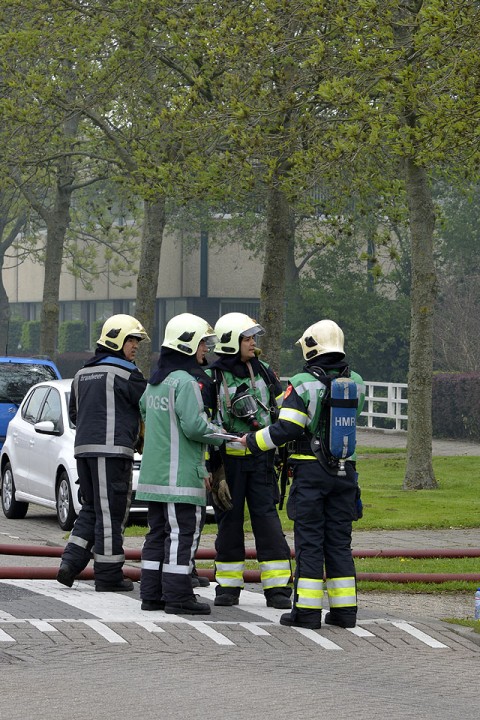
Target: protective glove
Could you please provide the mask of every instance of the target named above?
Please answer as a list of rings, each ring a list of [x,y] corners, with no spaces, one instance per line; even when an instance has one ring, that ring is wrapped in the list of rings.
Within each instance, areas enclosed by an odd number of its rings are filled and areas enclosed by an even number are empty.
[[[227,483],[223,463],[212,473],[211,488],[212,499],[215,505],[222,511],[229,511],[233,506],[230,491]]]
[[[356,521],[360,520],[363,516],[363,503],[361,497],[361,488],[357,484],[355,503],[355,509],[354,520]]]
[[[143,420],[140,421],[139,429],[139,433],[134,447],[134,451],[137,453],[142,454],[143,452],[144,443],[145,427]]]

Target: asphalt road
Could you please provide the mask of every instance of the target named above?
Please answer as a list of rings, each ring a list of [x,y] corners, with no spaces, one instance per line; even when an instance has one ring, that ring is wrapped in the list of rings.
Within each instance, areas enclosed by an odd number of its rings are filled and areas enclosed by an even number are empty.
[[[438,607],[424,596],[360,596],[359,622],[354,631],[325,626],[319,631],[303,631],[278,625],[280,612],[266,607],[258,586],[248,585],[237,608],[213,608],[212,615],[194,618],[141,612],[137,584],[133,593],[114,595],[95,593],[92,582],[77,582],[71,590],[53,581],[0,580],[0,660],[1,716],[3,720],[99,720],[137,716],[143,720],[249,719],[256,716],[281,720],[297,716],[309,720],[325,714],[340,720],[429,719],[459,716],[464,720],[478,719],[478,674],[480,647],[473,634],[440,619],[454,615],[472,616],[473,600],[455,597]],[[0,513],[0,544],[61,545],[66,541],[51,512],[31,507],[24,521],[8,521]],[[463,533],[446,532],[415,537],[404,534],[354,533],[354,547],[398,547],[409,540],[425,547],[480,545],[477,531]],[[59,565],[50,558],[23,558],[0,555],[0,565]],[[209,601],[214,597],[212,586],[196,591]],[[205,533],[204,545],[210,544],[214,528]]]

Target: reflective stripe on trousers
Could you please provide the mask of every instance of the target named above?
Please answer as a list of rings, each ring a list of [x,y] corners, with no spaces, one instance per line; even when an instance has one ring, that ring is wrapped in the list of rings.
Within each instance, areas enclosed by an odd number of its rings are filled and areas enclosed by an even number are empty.
[[[268,589],[284,587],[288,585],[291,581],[291,564],[289,560],[272,560],[268,561],[259,562],[262,587],[264,591]]]
[[[322,610],[323,590],[323,580],[311,578],[307,578],[299,577],[296,584],[295,607],[300,608],[314,610]]]
[[[243,589],[244,585],[243,575],[245,564],[244,562],[221,562],[215,561],[215,579],[220,586],[223,587],[238,588]]]
[[[355,577],[346,577],[342,578],[327,579],[326,584],[330,609],[337,608],[356,607],[357,605],[356,588],[356,582]]]

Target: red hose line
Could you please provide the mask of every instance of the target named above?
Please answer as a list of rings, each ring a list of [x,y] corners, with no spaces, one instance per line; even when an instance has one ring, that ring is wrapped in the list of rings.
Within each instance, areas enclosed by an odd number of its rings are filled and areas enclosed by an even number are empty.
[[[357,573],[357,579],[361,581],[372,581],[406,583],[418,582],[427,583],[442,583],[452,581],[480,582],[480,573],[465,573],[459,574],[437,573]],[[0,579],[55,579],[58,571],[58,567],[0,567]],[[244,580],[248,583],[260,583],[260,575],[259,571],[248,570],[244,572]],[[123,570],[125,575],[137,582],[140,578],[140,569],[125,565]],[[79,579],[94,580],[93,568],[88,567],[78,577]],[[214,570],[201,568],[199,571],[200,575],[208,577],[210,581],[214,579]]]
[[[417,559],[434,558],[449,558],[480,557],[480,548],[452,549],[429,549],[425,550],[415,549],[397,549],[383,550],[354,550],[352,553],[354,557],[384,557],[389,558],[400,557]],[[0,544],[0,555],[11,555],[53,557],[61,557],[64,547],[58,546],[12,545]],[[216,550],[207,548],[199,548],[195,557],[200,560],[214,559],[216,555]],[[141,560],[141,549],[126,549],[125,554],[126,560]],[[256,559],[256,550],[252,548],[246,548],[246,559]],[[295,558],[293,549],[290,557]]]

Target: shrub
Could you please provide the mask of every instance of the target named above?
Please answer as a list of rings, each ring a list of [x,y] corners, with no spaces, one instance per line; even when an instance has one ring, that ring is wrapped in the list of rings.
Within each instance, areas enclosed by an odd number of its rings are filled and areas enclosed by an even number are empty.
[[[22,328],[23,328],[24,320],[22,319],[12,319],[9,321],[8,334],[8,355],[16,355],[21,348]]]
[[[87,350],[86,324],[81,321],[65,321],[60,324],[58,336],[58,353],[73,352],[81,352]]]
[[[91,332],[91,339],[90,346],[94,348],[96,347],[97,342],[101,335],[101,333],[105,320],[97,320],[92,323]]]
[[[480,441],[480,373],[440,373],[433,376],[432,411],[433,435],[437,437],[445,437]]]
[[[27,321],[22,325],[21,342],[21,348],[23,353],[27,353],[31,355],[38,355],[40,351],[40,337],[41,321]]]
[[[82,368],[86,361],[92,356],[92,352],[66,352],[68,353],[59,354],[56,359],[56,364],[63,378],[73,378],[77,371]]]

